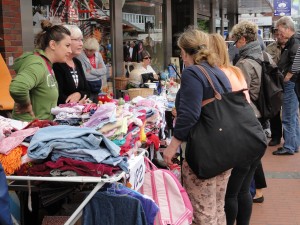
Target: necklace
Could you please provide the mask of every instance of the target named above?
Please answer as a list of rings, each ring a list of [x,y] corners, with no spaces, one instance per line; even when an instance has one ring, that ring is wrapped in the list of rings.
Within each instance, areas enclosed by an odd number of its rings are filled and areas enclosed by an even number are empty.
[[[75,66],[73,67],[69,66],[70,72],[71,73],[76,89],[78,87],[78,83],[79,81],[77,71]]]

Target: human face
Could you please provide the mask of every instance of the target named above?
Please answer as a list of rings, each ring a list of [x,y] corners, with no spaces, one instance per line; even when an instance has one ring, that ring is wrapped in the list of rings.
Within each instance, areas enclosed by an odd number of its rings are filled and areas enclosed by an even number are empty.
[[[143,62],[145,66],[150,65],[151,61],[151,57],[150,56],[146,56],[143,58]]]
[[[90,49],[85,49],[84,51],[87,57],[91,57],[95,54],[96,50]]]
[[[290,28],[286,28],[280,25],[276,27],[278,32],[278,37],[281,39],[289,39],[294,33]]]
[[[65,34],[65,38],[58,42],[54,42],[53,45],[55,46],[54,51],[52,62],[53,63],[57,62],[62,63],[66,62],[68,57],[69,57],[72,52],[71,49],[71,40],[70,36],[66,35]]]
[[[246,43],[246,40],[243,36],[239,38],[236,38],[234,43],[237,48],[239,48],[243,47]]]
[[[80,55],[82,51],[83,47],[83,38],[82,36],[76,37],[71,36],[71,44],[72,56],[74,57]]]

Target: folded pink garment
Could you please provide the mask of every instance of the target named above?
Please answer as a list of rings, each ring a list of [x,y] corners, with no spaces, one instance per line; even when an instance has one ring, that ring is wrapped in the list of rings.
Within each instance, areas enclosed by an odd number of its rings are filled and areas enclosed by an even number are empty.
[[[10,136],[5,138],[0,141],[0,153],[7,155],[8,155],[10,151],[22,143],[26,137],[30,136],[36,133],[36,131],[40,128],[36,127],[33,127],[35,128],[30,128],[13,132]]]

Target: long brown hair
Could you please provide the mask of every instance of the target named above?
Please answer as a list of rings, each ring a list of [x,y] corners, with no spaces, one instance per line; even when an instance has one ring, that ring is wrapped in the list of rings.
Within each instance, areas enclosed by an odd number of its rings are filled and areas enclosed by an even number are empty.
[[[229,57],[228,50],[226,43],[224,39],[221,35],[217,33],[212,33],[214,34],[209,34],[209,50],[216,54],[218,59],[217,62],[217,66],[231,69],[238,78],[240,80],[243,76],[241,71],[239,68],[232,65],[231,65]]]
[[[41,23],[41,25],[42,31],[37,34],[35,41],[35,46],[36,48],[44,50],[49,46],[49,42],[52,40],[55,40],[53,41],[58,42],[65,38],[66,35],[70,36],[71,34],[69,30],[63,26],[61,25],[54,25],[53,27],[51,22],[47,20],[43,20]]]

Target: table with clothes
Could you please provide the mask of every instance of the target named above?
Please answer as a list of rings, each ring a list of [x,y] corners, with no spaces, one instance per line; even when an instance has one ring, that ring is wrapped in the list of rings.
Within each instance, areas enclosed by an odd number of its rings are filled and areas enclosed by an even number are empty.
[[[98,194],[98,190],[108,183],[114,183],[128,176],[136,163],[139,147],[153,146],[157,151],[160,143],[160,136],[164,136],[165,118],[165,101],[159,96],[151,96],[147,98],[138,97],[123,105],[119,105],[114,102],[98,105],[92,103],[83,105],[77,104],[63,104],[51,109],[56,118],[52,121],[36,120],[28,123],[0,117],[0,159],[6,174],[11,186],[18,181],[28,181],[28,192],[32,192],[30,187],[38,187],[40,201],[39,206],[44,204],[48,206],[57,201],[59,202],[70,193],[85,190],[81,185],[73,185],[73,183],[94,183],[85,198],[65,224],[74,224],[82,212],[98,214],[98,212],[83,211],[91,204],[95,204],[96,199],[106,199],[108,195],[116,195],[109,192]],[[139,214],[140,224],[151,224],[155,210],[155,205],[145,211],[140,209],[141,205],[133,203]],[[55,186],[51,192],[51,187],[44,184],[63,183],[64,188]],[[84,224],[94,224],[83,214],[82,218],[86,220]],[[29,212],[34,204],[28,201]],[[126,186],[131,186],[127,179]],[[66,182],[72,184],[64,186]]]

